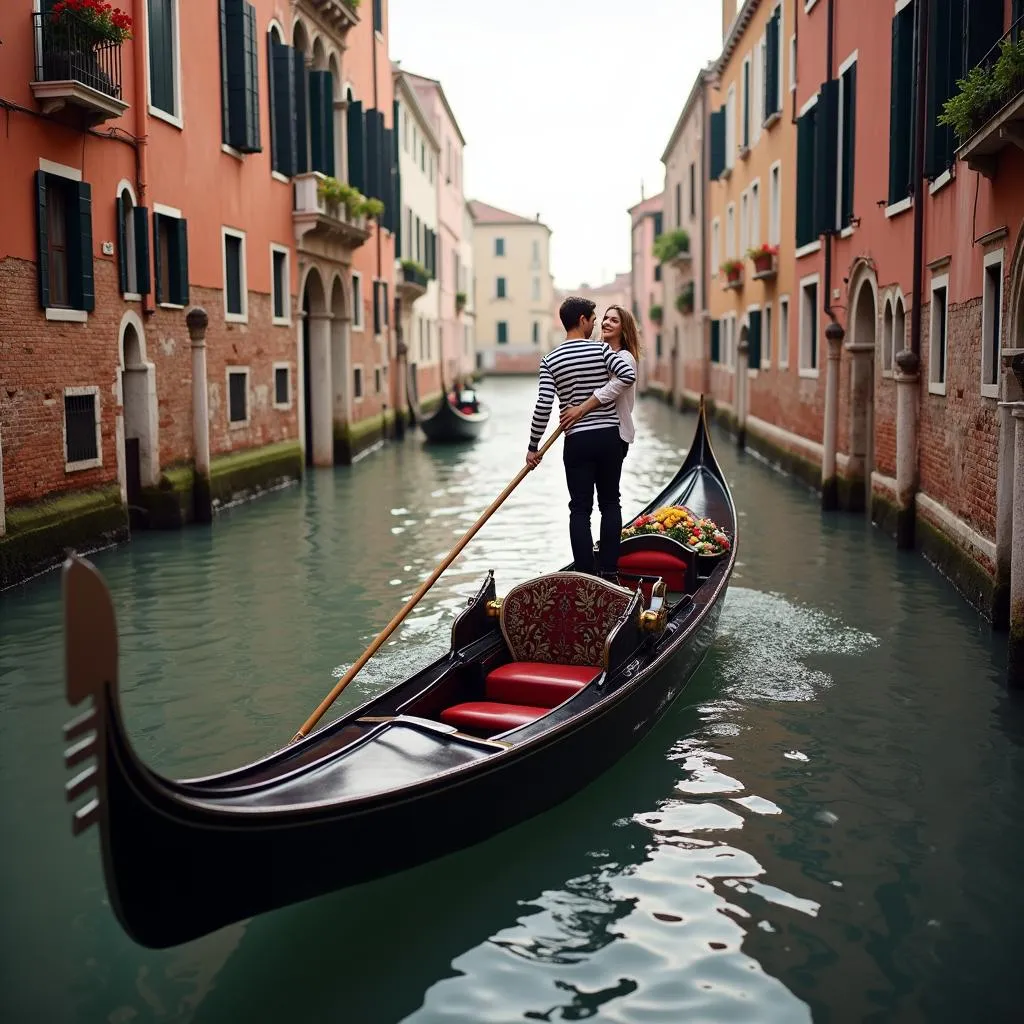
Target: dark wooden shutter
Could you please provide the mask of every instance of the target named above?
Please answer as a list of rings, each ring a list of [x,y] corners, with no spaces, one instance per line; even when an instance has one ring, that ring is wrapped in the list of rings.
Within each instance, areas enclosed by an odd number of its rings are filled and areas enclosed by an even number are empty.
[[[143,296],[147,295],[151,289],[150,272],[149,220],[147,207],[135,207],[132,212],[135,243],[136,269],[137,286],[139,294]]]
[[[322,146],[323,152],[324,172],[332,177],[336,175],[335,154],[334,105],[334,81],[332,72],[327,71],[323,80],[323,88],[321,98]]]
[[[50,299],[49,252],[47,212],[47,188],[46,173],[40,170],[35,173],[37,225],[37,267],[39,300],[41,308],[49,307]]]
[[[309,88],[310,128],[310,161],[311,169],[323,173],[328,173],[325,167],[323,105],[324,77],[328,73],[321,71],[310,71],[308,76]]]
[[[759,310],[751,310],[748,314],[748,367],[755,370],[760,369],[762,348],[762,333],[761,329],[762,315]]]
[[[1011,11],[1011,24],[1013,27],[1012,41],[1016,42],[1020,36],[1023,25],[1017,23],[1024,19],[1024,0],[1013,0]]]
[[[964,73],[979,65],[1000,40],[1004,31],[1004,12],[1001,0],[968,0],[961,5],[966,37]],[[1015,21],[1021,14],[1021,0],[1015,0],[1010,17]],[[960,76],[959,69],[955,69],[954,80]]]
[[[764,78],[764,94],[765,98],[764,113],[765,119],[781,110],[779,91],[779,77],[781,46],[781,8],[777,8],[767,25]]]
[[[716,319],[710,320],[710,360],[714,363],[719,363],[721,354],[720,349],[720,321]]]
[[[361,101],[349,101],[347,119],[348,183],[366,195],[367,162],[366,155],[366,131],[365,118]]]
[[[128,290],[127,236],[128,228],[126,221],[126,207],[123,191],[116,197],[116,216],[118,273],[119,277],[119,290],[124,295]]]
[[[964,14],[963,0],[932,0],[928,30],[928,70],[926,104],[926,127],[924,165],[925,176],[932,180],[952,166],[955,147],[953,130],[950,126],[937,123],[945,102],[957,91],[956,80],[963,74]]]
[[[394,183],[393,194],[394,205],[393,228],[395,239],[395,250],[396,258],[401,258],[403,254],[403,234],[402,197],[400,167],[400,113],[399,104],[396,99],[393,103],[393,179]]]
[[[725,170],[726,144],[726,107],[718,111],[711,114],[709,119],[710,141],[710,180],[717,180]]]
[[[229,44],[232,26],[229,10],[238,6],[239,0],[219,0],[219,28],[222,120],[222,142],[232,146],[231,117],[231,48]]]
[[[372,108],[366,111],[365,125],[366,129],[365,143],[366,159],[366,184],[365,195],[383,200],[381,159],[382,155],[382,120],[379,113],[376,109]]]
[[[175,260],[175,265],[172,269],[172,287],[176,293],[170,301],[186,307],[189,302],[189,283],[187,221],[183,219],[168,219],[168,227],[175,232],[176,244],[171,247],[172,256]]]
[[[748,148],[750,141],[750,124],[751,110],[750,81],[751,77],[750,73],[751,67],[750,63],[744,63],[743,68],[743,111],[742,144],[743,148]]]
[[[843,75],[842,136],[842,185],[840,229],[846,228],[854,214],[854,180],[855,170],[856,120],[857,66],[855,62]]]
[[[830,79],[822,84],[816,107],[814,149],[814,237],[836,231],[837,212],[836,205],[837,171],[839,157],[838,144],[838,104],[839,84],[837,79]]]
[[[295,175],[295,103],[292,49],[272,40],[270,44],[273,89],[274,127],[274,160],[273,169],[286,176]]]
[[[149,60],[150,100],[154,106],[168,113],[177,114],[175,109],[173,31],[171,21],[173,14],[170,0],[149,0],[147,32],[149,39]]]
[[[69,280],[75,300],[74,307],[91,313],[95,307],[95,293],[93,259],[91,212],[92,208],[91,187],[87,182],[77,182],[77,217],[73,220],[77,231],[77,239],[69,239],[69,253],[71,253],[73,241],[78,244],[74,248],[76,280]]]
[[[382,161],[384,178],[382,199],[385,205],[383,216],[383,226],[388,230],[394,233],[396,208],[395,201],[395,176],[396,172],[394,148],[394,133],[392,129],[384,128],[382,134]]]
[[[890,93],[889,168],[889,205],[899,202],[909,194],[911,173],[912,129],[911,112],[913,108],[914,83],[913,62],[914,29],[912,4],[899,12],[894,18],[892,24],[892,51]]]
[[[815,125],[816,107],[813,107],[797,120],[796,237],[796,243],[798,247],[809,244],[815,239],[814,196],[815,177],[814,172],[815,138]]]
[[[244,50],[243,59],[244,76],[243,81],[243,99],[245,115],[244,152],[260,152],[262,148],[260,132],[258,59],[257,53],[258,37],[255,6],[247,2],[244,6],[243,26],[244,30],[243,41]]]
[[[295,173],[300,174],[309,170],[309,147],[308,72],[303,54],[299,50],[291,49],[291,56],[294,86],[295,134]]]
[[[155,286],[155,299],[157,304],[168,301],[168,297],[163,294],[162,258],[160,242],[160,234],[164,227],[163,223],[164,219],[160,213],[153,213],[153,255]]]

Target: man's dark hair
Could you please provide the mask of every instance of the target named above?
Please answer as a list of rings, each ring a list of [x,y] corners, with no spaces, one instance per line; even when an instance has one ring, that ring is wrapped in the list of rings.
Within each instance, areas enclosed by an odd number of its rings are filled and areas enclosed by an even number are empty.
[[[568,331],[578,327],[581,316],[589,318],[594,313],[595,303],[588,299],[577,296],[570,296],[563,301],[559,310],[559,316],[564,329]]]

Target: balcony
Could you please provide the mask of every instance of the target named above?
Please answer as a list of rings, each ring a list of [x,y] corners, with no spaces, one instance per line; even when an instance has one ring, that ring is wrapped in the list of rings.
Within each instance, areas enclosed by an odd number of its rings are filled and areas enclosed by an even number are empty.
[[[403,260],[401,266],[401,275],[396,284],[396,289],[403,303],[411,304],[421,297],[426,294],[429,278],[427,272],[420,264],[410,260]]]
[[[999,154],[1012,145],[1024,151],[1024,91],[1022,91],[973,134],[957,151],[957,157],[965,161],[969,168],[989,178],[995,177],[997,171]]]
[[[753,272],[751,276],[753,280],[773,280],[777,275],[777,257],[775,253],[761,249],[747,253],[753,265]]]
[[[353,27],[359,23],[360,19],[357,12],[358,0],[309,0],[310,5],[315,8],[320,15],[334,31],[343,36]]]
[[[323,242],[339,246],[350,251],[358,248],[366,242],[370,233],[367,227],[367,218],[365,214],[352,212],[342,199],[333,200],[324,194],[321,186],[330,179],[324,174],[315,171],[296,175],[293,179],[294,194],[293,225],[297,245],[309,234]]]
[[[36,59],[31,89],[44,114],[53,114],[63,110],[74,111],[85,125],[90,126],[121,117],[130,105],[122,99],[121,70],[121,42],[96,41],[95,35],[84,26],[68,23],[55,26],[47,15],[36,12],[33,16]]]

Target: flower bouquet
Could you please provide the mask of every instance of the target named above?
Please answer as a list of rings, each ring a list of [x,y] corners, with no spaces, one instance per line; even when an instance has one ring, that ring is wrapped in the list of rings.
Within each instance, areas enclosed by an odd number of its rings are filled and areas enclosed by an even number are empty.
[[[700,556],[718,556],[728,551],[731,545],[728,536],[710,518],[703,518],[692,522],[686,544]]]
[[[721,264],[720,269],[726,276],[728,285],[733,285],[738,283],[742,280],[743,265],[742,261],[735,259],[727,259]]]
[[[748,249],[746,256],[753,261],[755,274],[763,274],[770,273],[774,267],[774,259],[778,252],[778,246],[765,243],[759,246]]]
[[[661,535],[685,545],[696,521],[691,511],[684,506],[664,506],[647,515],[642,515],[621,531],[622,539],[645,534]]]
[[[50,19],[55,35],[70,39],[76,37],[83,42],[87,40],[93,45],[104,43],[120,44],[132,37],[132,19],[127,13],[99,0],[59,0],[50,10]]]

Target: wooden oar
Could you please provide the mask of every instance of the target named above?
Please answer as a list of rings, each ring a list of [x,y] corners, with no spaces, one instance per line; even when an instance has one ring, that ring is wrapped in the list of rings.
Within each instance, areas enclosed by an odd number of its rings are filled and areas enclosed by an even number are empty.
[[[292,739],[293,743],[307,735],[340,694],[422,598],[475,535],[531,470],[530,466],[524,466],[417,590],[414,594],[333,688],[302,726]],[[539,454],[543,456],[563,431],[560,425],[540,449]]]

